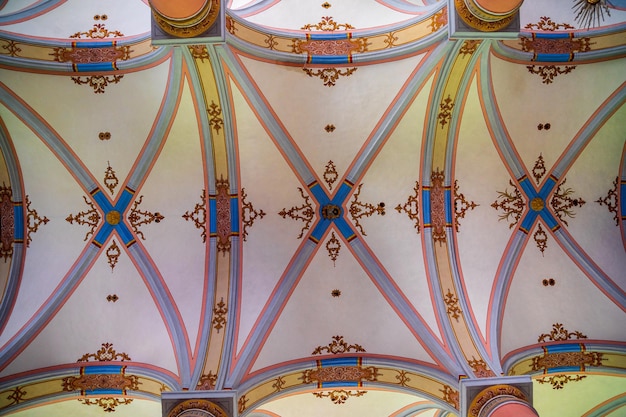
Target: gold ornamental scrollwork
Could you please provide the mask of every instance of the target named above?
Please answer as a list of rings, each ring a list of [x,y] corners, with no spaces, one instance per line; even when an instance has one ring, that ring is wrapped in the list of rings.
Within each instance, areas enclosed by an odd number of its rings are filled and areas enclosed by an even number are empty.
[[[170,19],[162,15],[156,10],[152,8],[152,14],[160,29],[173,36],[181,38],[190,38],[195,37],[207,31],[214,24],[218,17],[220,12],[220,0],[210,0],[203,6],[202,10],[190,18],[179,20]]]
[[[228,417],[228,414],[218,405],[210,401],[202,399],[191,399],[182,402],[175,406],[167,415],[167,417]]]
[[[468,408],[468,417],[478,417],[482,408],[486,403],[495,398],[501,396],[511,396],[519,399],[523,401],[527,401],[526,395],[518,388],[510,385],[499,384],[501,385],[495,385],[487,388],[482,391],[473,399]]]

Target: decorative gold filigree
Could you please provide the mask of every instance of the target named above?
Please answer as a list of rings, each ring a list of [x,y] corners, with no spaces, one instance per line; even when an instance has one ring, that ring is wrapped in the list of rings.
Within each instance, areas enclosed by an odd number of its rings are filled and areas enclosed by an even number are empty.
[[[22,387],[18,386],[13,389],[13,390],[10,395],[6,396],[7,400],[11,400],[11,402],[6,406],[10,405],[13,405],[18,404],[23,401],[24,396],[28,393]]]
[[[444,128],[446,124],[450,121],[451,116],[451,112],[454,106],[453,100],[451,98],[449,94],[448,97],[443,100],[440,104],[440,111],[437,117],[442,128]]]
[[[104,183],[111,193],[111,195],[113,195],[115,189],[119,183],[119,181],[112,167],[111,167],[109,163],[108,166],[106,170],[105,169]]]
[[[326,9],[330,8],[331,6],[331,4],[327,2],[324,2],[321,6]]]
[[[541,334],[538,338],[538,342],[571,340],[574,336],[577,339],[585,339],[588,337],[579,331],[570,332],[566,329],[565,329],[561,323],[554,323],[552,331],[548,334]]]
[[[532,359],[532,364],[530,366],[532,371],[538,371],[543,370],[545,374],[550,369],[560,367],[580,367],[581,371],[584,371],[586,366],[602,366],[602,361],[606,360],[601,352],[588,352],[584,351],[570,352],[561,352],[549,353],[546,351],[543,355],[534,357]]]
[[[275,390],[275,392],[280,392],[283,388],[286,383],[283,377],[281,376],[280,376],[275,379],[273,385],[272,383],[272,388],[276,389]]]
[[[230,239],[231,233],[231,215],[230,211],[231,207],[231,197],[229,192],[230,188],[228,179],[224,179],[221,177],[216,182],[217,195],[216,196],[217,226],[217,248],[224,256],[231,250],[231,243]]]
[[[385,202],[380,202],[376,207],[372,204],[359,201],[359,197],[361,190],[363,184],[359,184],[356,191],[353,196],[353,200],[350,205],[349,210],[350,215],[355,225],[360,231],[363,236],[366,236],[362,226],[359,221],[362,217],[370,217],[375,213],[379,215],[385,215]]]
[[[210,58],[206,45],[189,45],[188,47],[191,54],[194,59],[200,59],[203,63],[205,59],[209,60]]]
[[[305,231],[309,229],[312,220],[314,216],[314,211],[312,206],[309,200],[309,197],[305,195],[303,189],[299,187],[298,188],[302,198],[304,199],[304,203],[300,206],[292,206],[291,209],[287,210],[284,207],[278,214],[284,218],[288,217],[294,220],[299,220],[304,222],[305,224],[302,228],[298,238],[299,239],[303,237]]]
[[[104,397],[93,399],[86,397],[84,398],[78,399],[78,401],[86,405],[97,405],[103,408],[104,412],[114,412],[116,407],[120,405],[127,405],[134,401],[130,398],[124,398]]]
[[[221,116],[222,112],[221,108],[212,100],[211,103],[207,109],[207,112],[210,118],[209,119],[210,124],[217,134],[219,134],[219,130],[223,127],[223,120]]]
[[[582,198],[572,199],[571,196],[574,192],[571,188],[560,189],[566,182],[565,178],[558,186],[551,199],[550,203],[557,217],[568,227],[568,223],[565,219],[565,217],[574,218],[575,214],[572,208],[575,207],[581,207],[586,203]]]
[[[533,235],[533,238],[536,244],[537,247],[541,252],[543,256],[545,250],[547,247],[547,240],[548,238],[546,233],[541,224],[542,223],[539,223],[537,229]]]
[[[395,377],[398,381],[399,386],[407,387],[407,382],[409,382],[412,380],[407,376],[407,372],[403,370],[397,370],[395,371],[399,373]]]
[[[151,213],[153,212],[139,210],[138,207],[141,203],[144,195],[141,195],[138,200],[133,203],[133,206],[128,217],[132,228],[135,233],[143,240],[146,240],[142,232],[137,229],[143,225],[150,224],[153,222],[158,223],[165,218],[159,212]]]
[[[201,197],[201,202],[195,204],[193,211],[187,211],[181,216],[187,221],[193,221],[196,228],[201,230],[201,237],[203,242],[206,242],[206,191],[202,189]]]
[[[595,202],[602,206],[606,206],[609,212],[614,214],[613,218],[615,222],[616,226],[619,226],[618,203],[618,189],[619,177],[616,177],[613,183],[613,188],[609,190],[606,196],[598,198]]]
[[[22,49],[18,47],[18,43],[13,40],[5,40],[3,41],[8,43],[7,44],[2,46],[3,49],[7,51],[9,56],[12,57],[16,57],[18,53],[22,51]]]
[[[124,61],[130,59],[132,50],[131,50],[129,45],[125,45],[121,46],[115,46],[96,48],[86,48],[70,47],[72,48],[59,47],[53,48],[53,53],[48,55],[52,56],[56,62],[70,62],[73,64],[110,63],[114,63],[117,61]]]
[[[110,266],[112,271],[117,263],[120,255],[121,255],[121,251],[114,239],[111,244],[106,251],[106,255]]]
[[[444,186],[445,174],[437,169],[431,173],[431,189],[430,193],[431,207],[431,221],[433,241],[438,243],[441,245],[446,242],[446,214],[445,195],[446,187]]]
[[[218,334],[225,325],[226,323],[226,316],[228,309],[224,301],[222,296],[220,300],[213,309],[213,317],[212,322],[213,326],[217,331]]]
[[[351,68],[346,68],[343,70],[335,68],[326,68],[319,70],[315,70],[308,68],[303,68],[303,71],[310,77],[318,77],[323,81],[326,86],[330,87],[334,86],[336,82],[340,76],[350,76],[358,69],[355,67]]]
[[[113,348],[113,344],[109,343],[102,343],[102,347],[95,353],[92,354],[88,353],[84,354],[77,362],[89,362],[91,357],[95,361],[107,362],[110,361],[130,361],[131,359],[128,354],[124,353],[117,353]]]
[[[507,396],[521,399],[523,401],[527,401],[526,395],[517,387],[509,385],[497,384],[499,385],[492,385],[482,390],[471,402],[468,408],[467,417],[479,417],[479,415],[484,408],[486,404],[496,397]]]
[[[12,188],[3,183],[0,187],[0,255],[5,262],[12,257],[13,252],[14,234],[14,222],[15,224],[14,215],[15,217],[14,205],[11,199],[12,197]]]
[[[217,373],[214,373],[210,370],[208,374],[204,374],[201,376],[199,381],[197,385],[197,389],[200,390],[211,390],[215,389],[217,378],[218,377]]]
[[[509,180],[509,184],[513,187],[513,191],[509,193],[508,189],[502,192],[497,190],[498,195],[497,199],[490,206],[497,210],[501,209],[505,212],[499,216],[499,221],[506,220],[509,224],[509,228],[513,228],[520,220],[525,207],[525,203],[521,193],[511,180]]]
[[[90,227],[90,231],[87,232],[85,236],[84,241],[86,241],[90,235],[93,235],[101,219],[100,215],[93,204],[83,195],[84,202],[90,207],[89,211],[81,212],[75,215],[70,214],[66,219],[71,225],[75,222],[80,225],[86,225]]]
[[[495,373],[489,369],[487,365],[483,359],[477,359],[473,357],[471,358],[473,359],[468,361],[468,364],[472,369],[474,373],[477,378],[481,378],[496,377]]]
[[[335,166],[332,160],[329,160],[328,164],[326,165],[323,177],[329,188],[332,192],[333,183],[334,184],[338,178],[338,174]]]
[[[328,133],[333,133],[336,128],[333,124],[329,124],[325,126],[325,131]]]
[[[540,154],[537,160],[534,165],[532,172],[534,179],[535,177],[536,184],[539,184],[544,175],[545,175],[546,171],[544,160],[541,154]]]
[[[481,42],[481,40],[464,40],[463,44],[459,50],[459,54],[464,56],[467,55],[472,55],[477,49]]]
[[[367,352],[361,345],[357,344],[353,344],[349,345],[343,340],[343,336],[338,335],[332,337],[333,341],[326,346],[318,346],[312,353],[312,355],[319,355],[324,354],[325,351],[328,354],[338,354],[347,353],[352,351],[357,352]]]
[[[536,60],[537,54],[566,54],[571,56],[575,53],[590,51],[592,43],[590,38],[574,38],[570,37],[566,38],[538,38],[534,37],[530,38],[526,37],[521,37],[520,40],[521,49],[525,52],[531,52],[535,55],[532,60]]]
[[[98,138],[102,141],[106,140],[110,140],[111,138],[111,133],[109,132],[100,132],[98,136]]]
[[[405,212],[411,221],[412,220],[414,223],[414,227],[419,235],[420,231],[419,210],[419,183],[417,180],[415,183],[415,187],[413,187],[414,195],[410,195],[407,200],[404,204],[398,204],[394,209],[399,213]]]
[[[346,366],[331,366],[315,369],[311,369],[305,370],[299,379],[303,381],[302,384],[333,382],[341,382],[346,381],[361,382],[366,381],[373,382],[378,380],[377,378],[381,375],[376,367]]]
[[[356,28],[347,23],[343,24],[340,24],[334,21],[332,17],[328,16],[323,16],[320,22],[316,24],[307,24],[302,27],[301,26],[301,30],[306,30],[311,31],[315,30],[322,31],[326,31],[345,30],[354,29]]]
[[[278,44],[278,43],[275,36],[269,33],[264,41],[265,44],[268,45],[268,49],[273,50],[275,50],[275,48]]]
[[[396,46],[395,43],[399,39],[396,35],[396,32],[390,32],[386,34],[386,38],[383,40],[386,45],[387,45],[386,48],[391,48]]]
[[[565,384],[569,382],[577,382],[587,377],[583,375],[571,375],[560,374],[556,375],[546,376],[536,380],[541,384],[550,383],[554,389],[563,389]]]
[[[313,395],[319,398],[329,398],[335,404],[344,404],[349,397],[360,397],[367,393],[367,391],[363,391],[357,390],[355,391],[351,390],[347,390],[340,389],[329,392],[312,392]]]
[[[448,17],[446,7],[438,12],[433,15],[432,15],[430,24],[427,26],[431,28],[431,32],[435,32],[448,23]]]
[[[78,76],[72,76],[71,78],[75,84],[80,85],[88,85],[94,89],[94,93],[99,94],[104,92],[109,83],[116,84],[125,76],[120,74],[121,75],[114,75],[110,76],[106,75]]]
[[[459,317],[463,313],[459,306],[459,299],[448,289],[444,297],[444,301],[447,307],[446,313],[453,318],[458,322]]]
[[[325,246],[328,252],[329,257],[330,257],[333,262],[333,265],[335,265],[336,260],[338,257],[341,247],[340,241],[336,238],[334,231],[333,231],[330,238],[327,242]]]
[[[467,211],[472,210],[479,205],[472,201],[466,200],[464,194],[459,192],[458,180],[455,180],[454,187],[454,203],[455,219],[454,217],[456,231],[459,232],[460,223],[460,219],[465,217]]]
[[[108,302],[114,302],[114,303],[119,300],[119,297],[115,294],[108,294],[106,298]]]
[[[89,390],[103,389],[120,390],[124,391],[129,390],[138,390],[140,382],[138,376],[134,375],[116,374],[84,374],[77,377],[72,376],[64,378],[62,382],[63,387],[63,391],[72,391],[79,390],[83,392]]]
[[[577,66],[565,66],[563,67],[555,65],[539,66],[531,65],[526,67],[531,74],[536,74],[540,76],[543,84],[551,84],[558,75],[567,74],[573,71]]]
[[[97,39],[101,39],[111,37],[121,37],[125,36],[119,31],[110,31],[106,28],[105,24],[94,24],[92,28],[85,32],[77,32],[74,34],[69,36],[69,38],[78,39],[86,38]]]
[[[451,387],[447,385],[444,385],[443,389],[438,391],[443,392],[443,400],[452,405],[455,409],[459,409],[459,392]]]
[[[245,394],[241,396],[238,401],[238,411],[240,414],[244,412],[246,410],[247,406],[248,399],[246,398]]]
[[[25,199],[27,211],[27,248],[32,240],[31,234],[36,233],[38,230],[40,225],[48,223],[49,219],[44,216],[43,218],[39,216],[36,210],[32,209],[31,210],[29,197],[27,194]]]
[[[574,29],[574,27],[566,23],[560,23],[558,24],[552,21],[550,17],[542,16],[538,23],[534,24],[530,23],[525,26],[526,29],[534,29],[544,31],[555,31],[558,29]]]
[[[235,35],[238,28],[236,27],[236,23],[234,19],[231,16],[227,15],[226,16],[226,28],[228,32],[232,35]]]
[[[248,233],[247,229],[252,226],[257,218],[262,219],[266,213],[262,210],[258,210],[254,209],[252,203],[246,201],[247,195],[245,192],[245,188],[242,188],[241,193],[242,212],[243,236],[243,240],[246,241]]]

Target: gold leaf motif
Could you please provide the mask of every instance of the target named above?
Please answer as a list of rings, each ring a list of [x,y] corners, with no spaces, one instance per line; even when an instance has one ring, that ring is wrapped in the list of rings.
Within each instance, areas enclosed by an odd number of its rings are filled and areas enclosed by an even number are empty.
[[[314,30],[323,31],[329,31],[342,30],[355,29],[353,26],[347,23],[343,24],[340,24],[334,21],[332,17],[328,16],[324,16],[326,17],[322,17],[320,22],[316,24],[307,24],[302,27],[301,26],[301,30],[306,30],[310,31]]]
[[[570,332],[562,326],[564,325],[560,323],[554,323],[552,331],[548,334],[541,334],[538,338],[538,342],[555,341],[569,340],[574,337],[577,339],[585,339],[588,337],[579,331]]]
[[[247,241],[248,231],[248,227],[252,227],[256,219],[262,219],[266,213],[262,210],[255,210],[251,202],[246,202],[247,195],[245,192],[245,188],[242,188],[241,192],[242,214],[243,233],[242,231],[243,241]]]
[[[472,210],[479,205],[472,201],[467,201],[463,193],[460,193],[459,189],[458,180],[455,180],[454,187],[454,203],[455,219],[454,217],[455,227],[456,231],[459,232],[460,223],[460,219],[465,217],[467,211]]]
[[[619,227],[618,202],[618,187],[619,177],[616,177],[613,183],[613,188],[609,190],[605,196],[599,198],[595,201],[601,206],[606,206],[609,212],[614,214],[613,219],[615,221],[615,225]]]
[[[208,374],[203,374],[200,379],[197,385],[197,389],[200,390],[211,390],[215,389],[218,374],[211,371],[210,370]]]
[[[193,211],[187,211],[181,216],[187,221],[193,221],[196,228],[201,230],[201,236],[203,243],[206,242],[206,191],[202,190],[200,197],[202,202],[196,203]]]
[[[437,117],[442,128],[442,130],[449,121],[450,121],[451,117],[451,112],[454,107],[453,101],[450,95],[441,101],[440,106],[440,111]]]
[[[44,225],[48,223],[49,219],[46,217],[40,217],[35,209],[31,209],[30,205],[31,203],[27,194],[25,199],[27,211],[27,246],[28,248],[31,241],[32,241],[31,234],[37,232],[40,225]]]
[[[319,355],[324,354],[325,351],[328,354],[338,354],[347,353],[352,351],[357,352],[366,352],[364,348],[357,344],[353,344],[349,345],[343,340],[343,336],[338,335],[332,337],[333,341],[326,346],[318,346],[312,353],[312,355]]]
[[[573,210],[574,207],[582,207],[586,202],[581,198],[575,199],[571,197],[574,192],[570,187],[561,190],[562,186],[567,182],[565,178],[558,186],[552,197],[550,204],[558,218],[568,227],[568,223],[565,219],[565,217],[574,218],[575,214]]]
[[[356,191],[353,196],[353,200],[350,205],[349,210],[350,215],[355,225],[360,231],[363,236],[366,236],[362,226],[359,222],[360,219],[364,217],[370,217],[375,213],[379,215],[385,215],[385,203],[381,202],[376,206],[370,203],[364,203],[359,200],[362,184],[359,184]]]
[[[108,249],[106,250],[106,254],[108,261],[112,271],[117,263],[120,255],[121,255],[121,251],[115,240],[112,240],[112,242]]]
[[[294,206],[287,210],[284,207],[278,214],[285,219],[288,217],[294,220],[304,221],[305,225],[302,228],[298,238],[299,239],[303,237],[305,231],[309,229],[312,220],[314,216],[314,211],[312,206],[309,200],[309,196],[306,196],[302,188],[298,187],[301,196],[304,200],[304,203],[300,206]]]
[[[335,263],[338,257],[341,247],[340,241],[336,238],[334,231],[332,232],[331,233],[331,237],[327,242],[325,246],[328,252],[329,256],[333,262],[333,266]]]
[[[114,412],[116,407],[120,405],[127,405],[134,401],[130,398],[121,398],[105,397],[94,399],[89,398],[85,397],[86,398],[78,399],[78,401],[86,405],[97,405],[103,408],[104,412]]]
[[[213,317],[212,322],[213,326],[217,331],[217,333],[225,326],[226,322],[226,316],[228,309],[224,301],[222,296],[221,299],[216,305],[213,309]]]
[[[541,252],[543,256],[545,250],[547,247],[547,239],[548,239],[547,235],[542,226],[539,222],[537,229],[533,235],[533,238],[536,244],[537,247]]]
[[[536,380],[541,384],[550,383],[554,389],[563,389],[565,384],[569,382],[577,382],[587,377],[583,375],[577,375],[571,376],[573,375],[557,374],[559,375],[545,376]]]
[[[536,74],[540,76],[543,84],[551,84],[558,75],[567,74],[573,71],[577,66],[564,66],[564,67],[553,65],[543,66],[539,66],[531,65],[526,67],[531,74]]]
[[[312,392],[313,395],[319,398],[328,398],[335,404],[344,404],[349,397],[360,397],[366,394],[368,391],[357,391],[338,389],[340,390],[334,390],[330,392]]]
[[[448,290],[444,297],[444,301],[447,307],[447,314],[453,318],[458,322],[458,320],[462,311],[458,304],[459,300],[448,288]]]
[[[343,70],[335,68],[326,68],[319,70],[313,70],[309,68],[303,68],[303,71],[310,77],[319,77],[323,81],[326,86],[330,87],[334,86],[336,82],[340,76],[350,76],[358,69],[355,67],[351,68],[347,68]]]
[[[420,234],[419,208],[419,183],[417,180],[415,183],[415,187],[413,187],[414,195],[410,195],[407,200],[404,204],[398,204],[394,209],[399,213],[405,212],[411,221],[412,220],[414,223],[414,227],[417,233]]]
[[[139,210],[138,206],[142,203],[143,195],[141,195],[138,200],[133,203],[133,206],[128,217],[132,228],[135,233],[143,240],[145,240],[145,237],[142,232],[138,229],[140,226],[150,224],[154,222],[158,223],[165,218],[159,212],[151,213],[153,212]]]
[[[517,187],[513,184],[512,180],[509,180],[509,184],[513,187],[512,193],[507,190],[503,191],[497,191],[498,195],[497,199],[490,206],[497,210],[504,210],[503,214],[499,215],[499,221],[506,220],[509,224],[509,228],[511,228],[518,223],[525,208],[525,203],[520,192]]]
[[[130,361],[131,359],[128,354],[124,353],[118,353],[113,349],[113,345],[110,343],[103,343],[101,348],[93,354],[87,353],[82,356],[77,362],[89,362],[91,357],[96,361],[106,362],[111,361]]]
[[[108,83],[117,84],[125,76],[121,74],[122,75],[103,76],[105,75],[81,76],[72,76],[71,78],[74,83],[78,85],[88,85],[93,88],[95,94],[102,94],[105,92],[105,88],[110,84]]]
[[[90,231],[87,232],[85,236],[84,241],[86,241],[90,235],[93,235],[99,223],[101,218],[98,212],[92,202],[88,201],[86,197],[83,196],[84,202],[91,208],[87,211],[81,212],[75,215],[70,214],[66,219],[71,225],[75,222],[80,225],[86,225],[90,227]]]
[[[69,36],[69,38],[78,39],[86,38],[97,39],[101,39],[109,37],[122,37],[125,35],[118,31],[110,31],[106,28],[105,24],[94,24],[92,28],[85,32],[77,32],[74,34]]]

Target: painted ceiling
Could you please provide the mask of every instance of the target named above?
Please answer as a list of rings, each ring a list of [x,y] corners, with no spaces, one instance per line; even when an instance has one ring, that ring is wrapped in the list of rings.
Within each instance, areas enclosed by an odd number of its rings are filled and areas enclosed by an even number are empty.
[[[580,28],[569,0],[526,0],[519,11],[521,37],[506,39],[449,39],[446,1],[338,0],[326,2],[232,0],[226,4],[227,42],[170,47],[150,44],[150,6],[141,0],[0,0],[0,148],[2,155],[0,278],[0,414],[19,417],[80,415],[159,416],[161,391],[236,390],[239,416],[458,416],[458,379],[532,375],[535,407],[542,416],[618,416],[626,412],[626,229],[626,106],[626,2],[609,0],[610,14],[599,28]],[[348,48],[346,62],[324,63],[309,35],[337,33],[336,50]],[[107,375],[111,390],[88,384],[90,374]],[[555,351],[566,353],[557,364],[544,359]],[[338,374],[343,366],[360,373],[350,378]]]

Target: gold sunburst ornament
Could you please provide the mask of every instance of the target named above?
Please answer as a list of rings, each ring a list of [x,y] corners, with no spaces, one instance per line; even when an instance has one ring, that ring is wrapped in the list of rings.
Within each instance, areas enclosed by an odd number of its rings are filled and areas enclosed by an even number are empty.
[[[575,21],[583,27],[588,29],[593,26],[599,26],[603,22],[605,18],[604,14],[610,17],[610,12],[605,0],[575,0],[573,8],[576,14]]]

